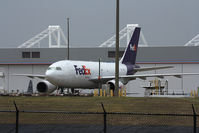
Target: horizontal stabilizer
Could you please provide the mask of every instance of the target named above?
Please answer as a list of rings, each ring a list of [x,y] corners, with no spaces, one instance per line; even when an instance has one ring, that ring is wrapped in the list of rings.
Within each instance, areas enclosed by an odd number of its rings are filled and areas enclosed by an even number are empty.
[[[137,72],[145,71],[156,70],[161,69],[174,68],[173,66],[156,66],[158,67],[154,66],[156,67],[151,67],[139,68],[135,68],[133,69]]]

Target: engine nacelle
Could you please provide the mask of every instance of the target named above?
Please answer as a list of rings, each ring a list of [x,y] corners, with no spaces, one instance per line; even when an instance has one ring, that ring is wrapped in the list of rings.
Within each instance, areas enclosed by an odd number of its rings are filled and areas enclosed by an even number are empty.
[[[56,86],[45,80],[42,81],[37,84],[37,91],[40,93],[51,93],[57,89],[57,86]]]
[[[110,90],[113,90],[114,93],[115,87],[115,80],[111,80],[106,83],[110,85]],[[120,80],[119,83],[119,87],[123,87],[123,84]]]

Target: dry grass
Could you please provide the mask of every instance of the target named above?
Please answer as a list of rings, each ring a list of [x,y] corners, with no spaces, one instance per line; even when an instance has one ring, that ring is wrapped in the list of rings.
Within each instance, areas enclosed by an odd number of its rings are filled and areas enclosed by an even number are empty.
[[[192,110],[191,105],[194,104],[196,110],[199,114],[199,99],[197,98],[130,98],[124,97],[120,98],[112,97],[114,98],[108,97],[0,97],[0,110],[15,110],[13,103],[14,99],[19,109],[19,110],[23,110],[54,111],[68,111],[77,112],[81,111],[86,112],[102,112],[101,102],[103,103],[107,112],[132,112],[153,113],[169,113],[192,114]]]
[[[165,113],[180,114],[193,114],[191,105],[194,104],[197,113],[199,114],[199,98],[128,98],[124,97],[120,98],[112,97],[114,98],[108,97],[0,97],[0,110],[15,110],[13,103],[14,99],[20,111],[21,110],[44,111],[55,111],[78,112],[103,112],[101,105],[101,101],[103,103],[107,112],[126,112],[149,113],[160,113],[167,114]],[[69,115],[63,114],[27,113],[20,113],[20,123],[27,124],[83,124],[103,124],[103,115],[85,115],[73,114]],[[181,125],[192,126],[192,117],[188,117],[154,116],[143,116],[121,115],[107,115],[108,124],[117,125],[117,124],[121,125],[125,124],[126,125]],[[15,113],[0,113],[1,123],[7,124],[15,122]]]

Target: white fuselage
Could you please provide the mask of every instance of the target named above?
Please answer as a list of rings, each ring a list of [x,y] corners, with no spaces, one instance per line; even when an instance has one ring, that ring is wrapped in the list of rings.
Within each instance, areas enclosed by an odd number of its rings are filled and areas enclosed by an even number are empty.
[[[98,86],[98,83],[91,81],[90,79],[94,78],[99,77],[99,62],[78,61],[62,60],[64,61],[59,61],[50,65],[47,71],[46,72],[46,79],[51,83],[55,85],[60,87],[73,88],[94,88]],[[115,74],[115,63],[111,63],[101,62],[100,65],[100,76],[114,76]],[[127,71],[127,67],[123,64],[121,64],[120,63],[119,68],[120,75],[126,75]]]

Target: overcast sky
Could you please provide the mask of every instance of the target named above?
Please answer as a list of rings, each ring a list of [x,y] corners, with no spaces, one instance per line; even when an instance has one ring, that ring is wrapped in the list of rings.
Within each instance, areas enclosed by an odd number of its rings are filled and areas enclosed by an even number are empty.
[[[48,27],[48,25],[60,25],[65,33],[66,29],[66,18],[70,17],[70,41],[72,46],[98,46],[113,35],[115,32],[115,0],[0,0],[0,47],[16,47]],[[198,15],[199,11],[199,0],[120,0],[120,30],[129,23],[137,23],[141,25],[145,37],[149,45],[183,45],[197,34],[199,33],[199,19]]]

